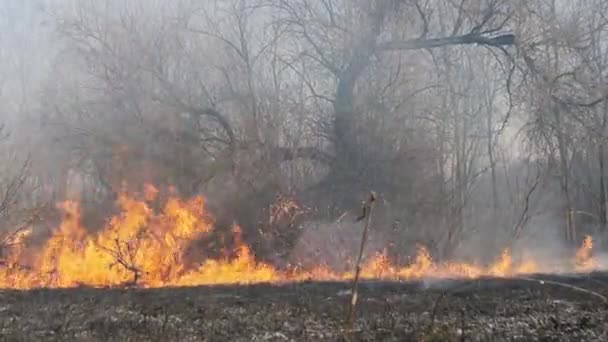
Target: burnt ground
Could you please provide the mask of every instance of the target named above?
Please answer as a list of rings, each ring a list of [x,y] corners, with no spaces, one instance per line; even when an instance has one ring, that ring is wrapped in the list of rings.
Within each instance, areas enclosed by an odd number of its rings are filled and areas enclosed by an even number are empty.
[[[0,292],[0,331],[2,340],[13,341],[288,341],[341,341],[344,314],[350,285],[346,283],[311,283],[298,284],[154,289],[78,289],[20,291],[6,290]],[[351,339],[358,341],[528,341],[532,340],[555,341],[608,341],[608,303],[596,295],[563,286],[524,280],[484,279],[472,281],[452,281],[407,283],[367,282],[362,284],[358,318]],[[608,273],[598,273],[584,276],[534,276],[586,289],[608,296]]]

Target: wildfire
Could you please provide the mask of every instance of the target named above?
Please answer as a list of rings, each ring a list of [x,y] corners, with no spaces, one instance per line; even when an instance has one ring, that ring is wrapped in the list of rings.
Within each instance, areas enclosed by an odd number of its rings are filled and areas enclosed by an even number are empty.
[[[344,280],[352,278],[351,272],[341,273],[324,266],[318,266],[311,269],[278,269],[270,265],[257,261],[251,250],[241,239],[239,226],[233,226],[234,253],[217,259],[205,258],[197,263],[187,259],[187,252],[194,242],[212,233],[214,223],[206,209],[204,200],[201,196],[186,200],[169,198],[159,210],[152,209],[151,203],[157,199],[158,189],[146,185],[143,200],[138,200],[124,194],[120,195],[117,202],[120,212],[109,219],[103,228],[95,233],[91,233],[81,225],[79,204],[68,200],[59,206],[64,215],[62,222],[42,247],[31,247],[22,243],[31,238],[31,230],[23,230],[10,237],[11,244],[4,253],[4,262],[0,269],[0,287],[24,289],[43,287],[73,287],[83,285],[97,287],[129,285],[143,287],[188,286],[218,284],[244,284],[264,282],[290,282],[308,280]],[[363,266],[362,277],[367,279],[412,280],[430,277],[473,278],[484,276],[507,277],[544,271],[532,260],[515,261],[507,249],[489,266],[454,262],[437,264],[424,246],[419,246],[415,256],[407,266],[392,265],[386,253],[380,253],[368,259]],[[575,270],[587,271],[598,266],[591,255],[592,245],[591,237],[586,237],[575,257]]]

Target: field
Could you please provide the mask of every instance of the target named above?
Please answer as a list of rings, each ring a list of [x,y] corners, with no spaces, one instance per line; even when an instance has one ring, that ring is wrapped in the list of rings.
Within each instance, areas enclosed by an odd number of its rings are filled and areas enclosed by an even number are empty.
[[[2,340],[13,341],[262,341],[341,341],[345,309],[349,299],[349,284],[308,282],[296,284],[154,289],[100,289],[84,288],[19,291],[5,290],[0,293],[0,325]],[[568,341],[605,341],[608,337],[608,304],[601,298],[608,289],[608,274],[597,273],[581,276],[534,276],[545,283],[528,279],[493,279],[415,282],[406,283],[386,282],[366,282],[362,284],[356,324],[350,339],[358,341],[463,341],[559,340]]]

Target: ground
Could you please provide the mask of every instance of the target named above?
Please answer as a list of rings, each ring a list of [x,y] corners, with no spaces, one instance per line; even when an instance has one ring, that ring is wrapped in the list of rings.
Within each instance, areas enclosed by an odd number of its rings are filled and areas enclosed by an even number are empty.
[[[98,289],[82,288],[55,290],[49,289],[25,291],[3,290],[0,294],[0,339],[10,341],[303,341],[340,341],[343,337],[345,307],[350,300],[348,283],[320,283],[310,282],[297,284],[155,289]],[[489,279],[462,281],[433,281],[404,283],[368,282],[362,284],[355,328],[350,337],[353,341],[527,341],[533,340],[554,341],[608,341],[608,303],[601,297],[608,294],[608,274],[597,273],[583,276],[535,276],[530,278],[545,279],[544,283],[523,279]]]

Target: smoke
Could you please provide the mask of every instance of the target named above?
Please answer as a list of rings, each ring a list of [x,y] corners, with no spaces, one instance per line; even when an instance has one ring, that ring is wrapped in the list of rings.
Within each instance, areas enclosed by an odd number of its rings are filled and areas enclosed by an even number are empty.
[[[289,256],[290,263],[308,267],[318,265],[326,265],[337,271],[351,271],[359,251],[363,228],[363,224],[355,223],[356,215],[346,214],[333,222],[307,222],[303,225],[301,234]],[[366,242],[365,257],[368,258],[377,253],[383,252],[390,243],[390,237],[379,231],[372,225]]]
[[[507,96],[496,55],[480,50],[451,49],[435,60],[414,51],[372,52],[356,51],[373,31],[364,25],[365,7],[299,22],[300,15],[270,26],[268,13],[221,3],[222,10],[212,7],[188,8],[189,1],[125,4],[115,1],[74,5],[75,11],[59,12],[69,1],[58,1],[41,9],[34,0],[4,0],[0,6],[0,56],[4,62],[0,67],[0,113],[13,132],[0,174],[8,180],[17,165],[10,157],[32,154],[33,168],[24,200],[30,208],[71,198],[82,201],[86,226],[99,226],[112,213],[116,192],[123,183],[136,190],[145,182],[175,187],[181,197],[203,194],[219,226],[242,225],[245,237],[265,259],[270,251],[288,248],[286,259],[290,264],[327,265],[336,270],[349,270],[358,250],[363,227],[352,208],[359,194],[375,189],[385,200],[374,215],[365,257],[384,252],[400,263],[407,263],[418,243],[427,246],[434,258],[442,259],[450,231],[454,234],[453,259],[489,263],[508,246],[516,258],[529,257],[557,267],[568,262],[573,246],[564,243],[564,206],[559,177],[547,174],[530,198],[529,208],[523,206],[538,168],[552,169],[544,161],[556,157],[552,148],[531,154],[519,130],[538,121],[523,96],[508,99],[519,101],[507,117]],[[572,196],[573,206],[595,212],[599,175],[595,159],[574,159],[598,154],[575,123],[569,122],[572,160],[578,160],[572,178],[578,190]],[[256,244],[268,224],[266,211],[277,194],[288,194],[312,209],[288,227],[286,246]],[[382,28],[378,38],[404,36],[393,28],[411,29],[417,18],[398,19],[418,11],[403,11]],[[361,67],[348,77],[351,89],[337,88],[336,69],[360,63]],[[576,217],[579,239],[597,228],[589,219]],[[339,99],[350,108],[337,120],[336,97],[349,93],[349,99]],[[513,230],[526,210],[520,239],[510,246]],[[315,25],[316,19],[328,17],[338,21],[336,25]],[[198,116],[193,109],[214,109]],[[369,56],[351,64],[351,56]],[[318,1],[316,11],[328,10]],[[268,27],[284,29],[279,35]],[[246,31],[235,36],[234,27]],[[333,207],[320,215],[320,207]],[[289,15],[276,9],[278,17]],[[280,27],[286,23],[302,27]],[[344,17],[353,12],[361,17]]]

